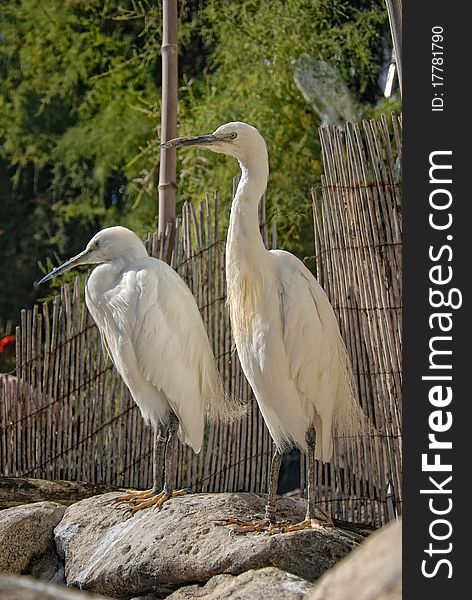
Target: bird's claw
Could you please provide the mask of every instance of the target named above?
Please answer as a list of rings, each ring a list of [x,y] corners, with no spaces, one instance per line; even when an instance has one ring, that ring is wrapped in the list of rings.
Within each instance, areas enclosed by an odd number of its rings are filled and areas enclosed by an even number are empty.
[[[242,535],[250,533],[267,533],[270,535],[280,534],[307,529],[324,529],[333,528],[334,524],[329,515],[320,509],[318,509],[323,518],[306,518],[303,522],[296,523],[286,520],[279,521],[267,518],[260,518],[256,517],[251,520],[245,520],[232,517],[215,520],[215,525],[222,526],[232,526],[231,535]]]
[[[296,523],[282,526],[278,530],[274,530],[270,532],[271,534],[280,533],[286,533],[308,529],[326,529],[334,527],[332,520],[328,516],[328,520],[321,520],[316,518],[312,518],[306,519],[300,523]]]
[[[130,501],[135,502],[149,498],[157,494],[152,489],[148,490],[133,490],[131,489],[126,491],[128,492],[115,498],[112,502],[115,506],[120,504],[129,502]]]
[[[287,521],[274,521],[266,518],[254,520],[244,520],[232,517],[224,519],[220,519],[214,524],[221,526],[233,526],[231,531],[232,535],[243,535],[249,533],[261,533],[266,532],[270,534],[273,532],[276,533],[284,526],[288,525]]]
[[[152,507],[155,510],[160,510],[165,502],[171,498],[182,496],[186,494],[186,490],[183,489],[179,490],[175,490],[171,493],[163,492],[165,491],[157,492],[150,490],[139,491],[137,490],[128,490],[127,494],[117,497],[112,504],[116,507],[123,504],[132,504],[126,508],[132,515],[141,510]]]

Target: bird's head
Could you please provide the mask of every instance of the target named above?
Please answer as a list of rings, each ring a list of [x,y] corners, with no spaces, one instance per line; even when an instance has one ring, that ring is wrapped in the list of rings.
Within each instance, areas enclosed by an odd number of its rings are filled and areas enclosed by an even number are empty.
[[[121,257],[135,259],[148,256],[144,245],[137,235],[128,229],[118,226],[104,229],[98,232],[88,243],[85,249],[77,255],[64,262],[63,264],[55,268],[38,282],[35,285],[37,286],[55,277],[80,265],[91,264],[98,264],[111,261]]]
[[[213,133],[205,135],[193,137],[180,137],[161,144],[162,148],[178,148],[192,146],[199,146],[211,150],[215,152],[229,155],[234,157],[244,164],[247,164],[258,158],[267,161],[267,149],[264,139],[256,128],[244,122],[229,122],[218,127]]]

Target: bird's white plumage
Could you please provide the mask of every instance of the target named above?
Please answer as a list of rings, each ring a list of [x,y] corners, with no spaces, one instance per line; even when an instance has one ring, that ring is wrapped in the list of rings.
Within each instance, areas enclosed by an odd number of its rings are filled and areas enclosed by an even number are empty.
[[[298,258],[285,251],[267,251],[263,245],[258,226],[258,202],[266,188],[268,173],[268,160],[265,142],[256,129],[244,123],[227,123],[213,133],[222,140],[207,148],[236,157],[240,163],[242,174],[232,205],[226,250],[227,285],[232,326],[239,357],[245,374],[253,390],[271,435],[280,450],[294,443],[306,450],[306,430],[313,425],[316,432],[316,456],[324,461],[330,460],[333,450],[333,433],[349,435],[359,431],[363,416],[355,398],[353,375],[334,312],[325,293],[314,277]],[[228,132],[238,133],[234,140],[228,140]]]
[[[287,252],[277,250],[271,252],[276,260],[281,292],[280,297],[280,307],[283,326],[283,343],[290,377],[295,384],[307,425],[314,424],[317,436],[317,444],[316,457],[326,461],[330,460],[333,450],[333,420],[340,434],[349,433],[349,420],[355,427],[358,426],[352,378],[346,353],[333,309],[324,291],[309,270],[294,256]],[[294,438],[298,445],[302,445],[302,439]],[[346,421],[345,410],[349,413]]]
[[[86,286],[86,304],[99,329],[104,344],[112,360],[148,423],[167,425],[171,411],[178,417],[180,438],[198,453],[202,446],[205,414],[211,417],[228,418],[241,409],[226,397],[203,322],[193,295],[178,274],[164,262],[148,256],[143,244],[133,232],[121,227],[111,227],[101,231],[91,240],[84,251],[54,271],[47,278],[80,264],[100,263],[91,273]]]
[[[202,322],[192,296],[177,274],[164,263],[152,258],[144,258],[127,264],[125,268],[110,276],[114,266],[107,264],[97,267],[93,272],[87,284],[86,299],[88,308],[103,333],[109,353],[117,369],[128,387],[146,422],[167,422],[170,409],[176,414],[179,420],[181,440],[198,452],[202,446],[205,402],[203,395],[204,391],[201,380],[204,369],[205,352],[201,348],[201,342],[207,334],[194,325]],[[170,365],[176,365],[175,371]]]

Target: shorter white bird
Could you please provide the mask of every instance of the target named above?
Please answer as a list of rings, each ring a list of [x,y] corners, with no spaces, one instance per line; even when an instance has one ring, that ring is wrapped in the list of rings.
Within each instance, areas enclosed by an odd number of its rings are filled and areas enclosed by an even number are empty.
[[[205,415],[227,420],[241,411],[241,406],[233,402],[226,396],[206,331],[196,302],[190,290],[176,272],[164,262],[149,256],[142,241],[131,231],[122,227],[110,227],[97,233],[86,246],[85,250],[53,270],[40,281],[38,285],[77,266],[87,264],[100,264],[92,272],[86,284],[85,297],[87,306],[100,331],[102,342],[146,421],[162,431],[169,430],[165,456],[164,485],[162,490],[162,476],[155,467],[154,489],[142,492],[134,491],[118,499],[134,502],[133,512],[152,505],[161,506],[169,497],[184,494],[182,490],[174,491],[175,471],[175,438],[177,433],[182,442],[191,446],[197,454],[202,447]]]

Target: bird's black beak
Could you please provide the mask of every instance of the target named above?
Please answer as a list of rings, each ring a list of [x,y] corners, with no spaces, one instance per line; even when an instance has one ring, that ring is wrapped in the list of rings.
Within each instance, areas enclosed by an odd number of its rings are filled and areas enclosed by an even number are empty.
[[[162,148],[180,148],[190,146],[206,146],[211,145],[222,140],[213,134],[209,134],[201,136],[193,137],[183,137],[175,138],[163,143],[159,146]]]
[[[54,268],[51,272],[46,275],[40,280],[34,284],[36,287],[73,268],[79,265],[87,262],[85,257],[86,257],[87,250],[84,251],[73,257],[69,259],[59,266]]]

